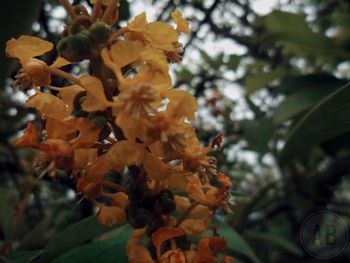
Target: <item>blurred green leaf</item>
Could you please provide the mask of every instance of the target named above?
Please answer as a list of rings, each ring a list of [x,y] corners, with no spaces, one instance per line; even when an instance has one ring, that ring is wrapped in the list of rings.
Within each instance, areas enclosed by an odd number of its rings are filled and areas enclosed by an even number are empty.
[[[26,263],[30,262],[40,255],[42,251],[40,250],[33,250],[31,251],[18,251],[12,252],[6,255],[6,256],[10,263]]]
[[[8,198],[8,192],[7,190],[2,188],[3,189],[0,189],[1,194],[0,195],[0,222],[1,228],[5,236],[6,240],[11,240],[13,236],[13,224],[14,220],[13,215],[13,211],[12,206],[10,206]]]
[[[347,83],[347,80],[337,78],[332,75],[326,74],[310,74],[306,75],[289,75],[284,78],[281,82],[273,91],[276,94],[284,94],[288,95],[297,92],[302,89],[310,88],[318,90],[333,88],[335,89],[344,85]]]
[[[131,233],[132,229],[129,225],[125,225],[120,227],[113,233],[115,236],[114,238],[105,240],[97,240],[92,242],[92,243],[80,246],[73,249],[52,261],[52,263],[93,263],[97,262],[110,263],[120,262],[121,263],[125,263],[129,262],[126,254],[125,247]]]
[[[231,227],[224,223],[217,221],[219,220],[214,220],[213,223],[217,226],[218,226],[220,236],[222,236],[227,242],[227,247],[229,252],[235,255],[243,255],[247,257],[256,263],[260,263],[261,262],[256,255],[245,239],[237,232]]]
[[[278,41],[295,53],[307,56],[311,54],[319,56],[336,56],[342,58],[349,58],[350,54],[345,50],[338,46],[330,39],[322,35],[311,30],[305,19],[304,15],[275,10],[264,18],[264,23],[269,33],[269,39],[272,41]]]
[[[18,249],[21,250],[31,250],[33,249],[42,247],[47,241],[49,237],[50,233],[50,229],[52,221],[52,218],[49,216],[42,220],[22,238]]]
[[[271,138],[273,130],[272,119],[270,118],[266,118],[259,120],[255,119],[249,120],[242,120],[240,123],[243,129],[244,138],[248,141],[249,145],[248,148],[251,150],[257,151],[261,154],[267,153],[269,149],[268,147],[268,143]]]
[[[222,52],[215,56],[216,57],[209,56],[207,52],[201,49],[199,49],[200,54],[202,58],[208,65],[210,67],[216,70],[220,68],[220,66],[224,64],[223,60],[224,58],[224,53]]]
[[[285,145],[280,155],[279,160],[282,165],[286,164],[301,153],[311,147],[319,144],[344,133],[350,130],[350,105],[349,101],[350,93],[350,85],[349,83],[326,97],[314,107],[297,123],[291,131],[288,137]]]
[[[97,221],[96,215],[93,215],[74,224],[70,226],[60,233],[49,242],[44,249],[42,254],[40,258],[34,262],[40,263],[44,263],[49,262],[53,259],[65,252],[90,240],[106,232],[111,230],[111,228],[106,226],[100,225]]]
[[[328,87],[323,89],[308,88],[302,89],[286,97],[286,98],[275,110],[273,114],[273,118],[274,126],[284,121],[294,117],[299,114],[306,110],[318,102],[333,91],[334,91],[334,88],[330,86],[326,86]]]
[[[181,70],[177,71],[177,75],[178,81],[186,83],[190,83],[192,80],[194,76],[192,73],[192,72],[185,68],[181,68]]]
[[[230,55],[228,60],[229,61],[225,63],[228,68],[228,70],[236,70],[240,62],[242,57],[237,55]]]
[[[5,52],[6,43],[9,39],[13,37],[17,38],[19,35],[31,32],[33,22],[38,18],[41,1],[37,0],[13,0],[11,1],[4,1],[1,8],[0,23],[1,27],[0,44],[0,89],[2,88],[4,83],[4,79],[9,73],[11,69],[10,64],[15,61],[5,57]]]
[[[275,80],[279,79],[285,76],[287,72],[285,70],[281,69],[277,69],[269,72],[264,72],[253,74],[247,75],[245,78],[244,82],[244,86],[248,95],[251,94],[259,89],[266,87],[268,85]]]
[[[296,245],[291,241],[287,239],[282,235],[278,235],[271,233],[265,233],[251,230],[246,232],[244,236],[248,239],[253,239],[261,242],[261,245],[268,243],[268,244],[272,244],[297,256],[301,256],[303,255],[303,251]]]

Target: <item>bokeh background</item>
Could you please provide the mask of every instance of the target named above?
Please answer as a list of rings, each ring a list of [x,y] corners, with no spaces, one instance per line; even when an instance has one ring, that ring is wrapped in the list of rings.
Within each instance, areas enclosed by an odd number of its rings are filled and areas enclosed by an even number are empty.
[[[226,217],[219,214],[216,220],[226,234],[229,244],[228,252],[236,257],[238,262],[350,262],[350,249],[349,244],[335,257],[325,260],[318,259],[306,252],[301,243],[300,236],[301,227],[307,217],[316,211],[330,211],[340,216],[346,225],[350,225],[350,88],[347,84],[350,78],[350,2],[345,0],[167,0],[121,0],[121,27],[135,15],[143,11],[147,11],[149,20],[170,21],[170,13],[178,8],[191,23],[192,35],[182,39],[185,49],[183,62],[173,66],[174,86],[188,90],[198,98],[199,108],[195,125],[203,144],[208,144],[217,133],[224,133],[223,149],[215,154],[222,171],[232,179],[234,187],[231,192],[234,202],[233,213]],[[124,250],[116,248],[116,243],[125,244],[127,237],[116,232],[92,244],[88,240],[106,230],[87,221],[94,212],[93,205],[75,194],[75,186],[63,172],[54,178],[45,175],[39,180],[36,172],[30,167],[35,154],[30,150],[16,150],[12,143],[24,128],[28,120],[38,120],[35,112],[25,107],[27,95],[10,87],[19,65],[5,57],[6,40],[24,34],[31,34],[57,43],[65,23],[66,13],[57,0],[12,0],[1,3],[0,18],[0,262],[32,262],[44,250],[52,253],[49,262],[126,262]],[[96,232],[74,243],[76,236],[65,235],[67,229],[82,221],[86,223],[71,233]],[[43,57],[50,64],[56,55],[54,50]],[[73,3],[91,7],[88,0],[74,0]],[[317,244],[320,251],[327,249],[326,244]],[[73,72],[80,72],[78,67],[66,68]],[[321,223],[328,224],[326,216]],[[57,241],[53,250],[52,239]],[[336,233],[345,236],[348,232]]]

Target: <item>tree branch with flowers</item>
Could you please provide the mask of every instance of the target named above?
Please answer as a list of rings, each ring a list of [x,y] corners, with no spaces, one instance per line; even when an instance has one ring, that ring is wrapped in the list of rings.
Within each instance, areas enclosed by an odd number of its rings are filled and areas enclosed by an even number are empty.
[[[179,33],[190,34],[189,24],[177,10],[170,14],[177,27],[158,21],[148,22],[145,13],[141,13],[124,27],[114,31],[113,26],[118,24],[118,15],[119,0],[94,0],[91,14],[82,6],[72,6],[68,0],[60,0],[70,18],[59,42],[55,44],[27,35],[7,41],[6,55],[16,59],[22,65],[13,84],[19,89],[25,91],[33,89],[35,94],[28,99],[26,105],[39,111],[44,126],[40,127],[30,121],[22,136],[16,142],[16,148],[29,147],[40,152],[33,165],[39,170],[41,176],[48,174],[54,178],[60,169],[70,174],[70,178],[76,185],[77,191],[96,206],[98,223],[109,226],[126,223],[130,224],[134,231],[125,247],[129,262],[233,262],[233,258],[226,253],[226,241],[215,230],[211,236],[205,233],[216,211],[221,208],[226,214],[230,212],[230,197],[228,191],[232,184],[229,178],[218,171],[216,160],[210,153],[221,146],[222,135],[218,135],[210,146],[202,146],[191,123],[195,118],[197,107],[196,99],[188,91],[173,88],[169,70],[170,63],[180,63],[183,46],[178,40]],[[89,61],[89,74],[76,76],[61,69],[66,65],[79,63],[85,60]],[[48,65],[37,57],[53,49],[55,45],[59,55],[53,65]],[[51,85],[52,75],[67,80],[72,85],[60,87]],[[114,182],[106,175],[111,172],[123,175],[121,183]],[[200,236],[196,243],[194,236]]]

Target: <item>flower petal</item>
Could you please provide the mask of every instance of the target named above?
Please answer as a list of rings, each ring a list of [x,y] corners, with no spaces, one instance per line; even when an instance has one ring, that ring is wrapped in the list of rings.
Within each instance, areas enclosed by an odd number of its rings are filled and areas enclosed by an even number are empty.
[[[87,91],[87,95],[84,97],[82,105],[82,109],[88,112],[99,111],[105,110],[108,106],[109,107],[113,105],[113,103],[109,102],[106,98],[103,85],[101,81],[97,78],[88,76],[83,76],[81,79],[82,85],[85,89]]]
[[[167,111],[175,118],[180,118],[185,117],[189,119],[190,120],[194,120],[195,118],[195,113],[197,110],[197,102],[195,98],[191,94],[183,90],[173,89],[167,91],[166,96],[170,101],[167,107]]]
[[[106,160],[107,160],[111,163],[120,164],[125,166],[136,165],[141,165],[144,160],[146,156],[146,150],[142,144],[137,143],[127,140],[123,140],[125,141],[120,141],[114,144],[109,150],[106,155]]]
[[[117,223],[124,223],[126,220],[126,215],[123,209],[120,209],[122,208],[111,206],[113,207],[106,206],[102,206],[99,211],[97,217],[98,217],[98,221],[99,223],[104,225],[111,226]]]
[[[55,68],[60,68],[67,65],[71,64],[71,62],[62,57],[57,57],[57,58],[51,66],[50,64],[50,67]]]
[[[174,21],[175,22],[177,26],[176,31],[181,32],[182,32],[188,35],[190,34],[189,23],[188,21],[184,20],[180,11],[176,10],[176,11],[171,13],[171,16]]]
[[[170,168],[163,162],[158,158],[149,152],[143,164],[144,168],[150,177],[155,180],[158,181],[164,180],[168,178],[170,174]]]
[[[53,44],[49,42],[36,37],[24,35],[16,39],[13,38],[7,42],[6,53],[8,57],[12,57],[17,58],[20,60],[21,64],[28,60],[29,58],[33,58],[34,57],[39,56],[49,51],[53,48]]]
[[[28,99],[26,103],[28,107],[30,107],[35,108],[41,112],[42,116],[42,118],[53,117],[51,118],[63,119],[69,116],[70,114],[69,110],[67,106],[62,100],[51,94],[47,93],[41,93],[41,92],[34,95]]]
[[[157,255],[158,260],[160,261],[161,257],[161,247],[163,243],[169,239],[184,235],[185,234],[182,229],[165,226],[166,227],[162,227],[157,230],[152,234],[151,239],[154,246],[156,247]]]
[[[27,125],[26,129],[24,130],[24,134],[16,141],[15,145],[17,148],[26,147],[32,147],[34,148],[38,146],[39,145],[38,138],[39,140],[38,135],[39,131],[35,125],[31,122],[30,121]]]

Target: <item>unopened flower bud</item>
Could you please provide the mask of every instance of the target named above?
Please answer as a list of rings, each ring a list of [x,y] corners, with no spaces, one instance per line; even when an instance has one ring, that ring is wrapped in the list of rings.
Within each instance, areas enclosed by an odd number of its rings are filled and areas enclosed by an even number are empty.
[[[93,41],[98,45],[106,43],[109,39],[111,34],[111,30],[109,26],[103,22],[102,21],[98,21],[92,25],[89,30],[90,30],[90,35]]]
[[[169,198],[163,198],[158,200],[157,200],[154,205],[155,210],[160,213],[163,214],[169,214],[173,212],[175,210],[176,206],[175,202],[173,199]]]
[[[129,207],[127,210],[127,217],[129,222],[132,227],[136,229],[145,227],[146,226],[150,223],[150,219],[151,219],[149,212],[145,209],[136,207]]]
[[[58,46],[57,44],[57,49],[60,56],[63,57],[72,62],[77,62],[90,58],[91,50],[91,41],[90,34],[88,30],[82,30],[77,33],[78,34],[70,35],[68,36],[59,41]]]

